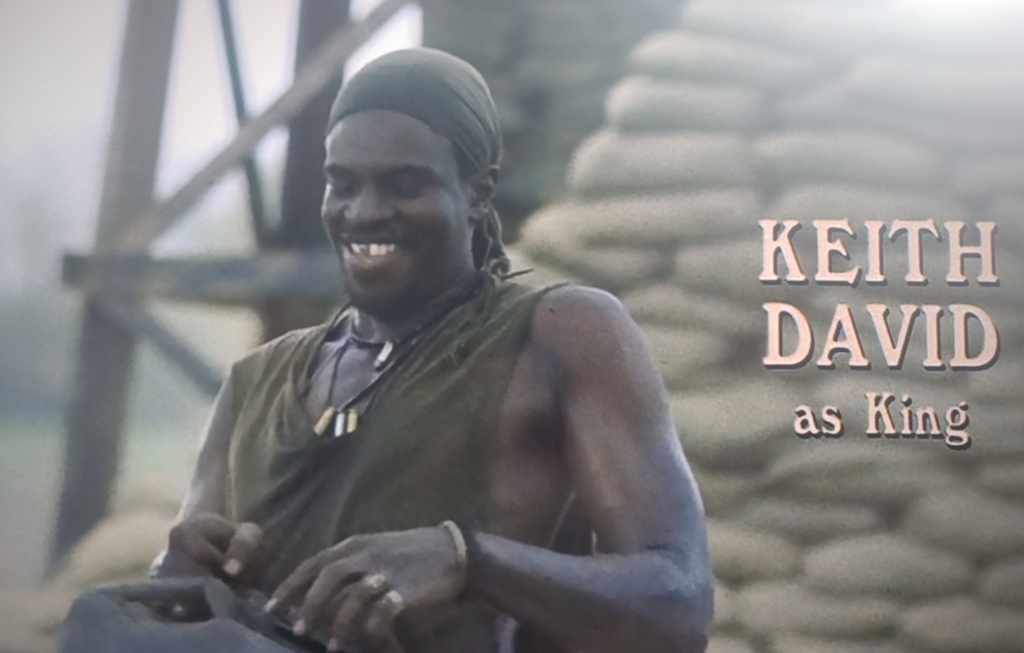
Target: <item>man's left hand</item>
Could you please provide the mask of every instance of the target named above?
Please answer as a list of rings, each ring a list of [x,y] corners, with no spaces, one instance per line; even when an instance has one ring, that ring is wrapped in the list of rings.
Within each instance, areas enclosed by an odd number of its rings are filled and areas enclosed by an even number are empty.
[[[393,619],[406,608],[436,604],[456,599],[463,590],[465,569],[451,536],[442,526],[397,532],[353,536],[305,561],[279,586],[267,606],[268,610],[279,611],[288,606],[296,606],[294,631],[301,635],[322,632],[329,625],[331,639],[327,648],[338,651],[342,647],[373,648],[389,636]]]

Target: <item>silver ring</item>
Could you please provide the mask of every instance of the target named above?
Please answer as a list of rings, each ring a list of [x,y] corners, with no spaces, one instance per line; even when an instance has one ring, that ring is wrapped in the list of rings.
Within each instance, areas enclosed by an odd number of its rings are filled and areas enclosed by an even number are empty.
[[[386,601],[392,605],[396,614],[405,609],[405,600],[397,590],[391,590],[385,594],[382,600]]]
[[[380,573],[376,573],[366,577],[363,582],[368,589],[372,591],[376,591],[381,589],[385,586],[386,578],[384,574]]]

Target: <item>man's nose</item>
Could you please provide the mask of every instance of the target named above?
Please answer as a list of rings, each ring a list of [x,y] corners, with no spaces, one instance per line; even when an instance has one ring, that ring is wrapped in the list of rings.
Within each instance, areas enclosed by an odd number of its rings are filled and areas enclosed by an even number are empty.
[[[393,205],[381,194],[379,190],[369,185],[362,189],[352,200],[345,209],[347,221],[354,225],[373,223],[390,218],[393,212]]]

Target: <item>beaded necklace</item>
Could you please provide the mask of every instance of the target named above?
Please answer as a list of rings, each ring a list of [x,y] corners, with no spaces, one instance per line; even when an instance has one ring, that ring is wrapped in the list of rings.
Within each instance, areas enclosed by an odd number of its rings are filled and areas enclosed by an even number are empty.
[[[455,309],[471,299],[483,286],[478,276],[464,291],[455,296],[441,308],[433,312],[422,322],[399,338],[382,342],[368,340],[355,333],[351,316],[346,319],[344,340],[335,353],[327,397],[327,406],[314,426],[314,430],[319,437],[324,437],[331,431],[334,438],[352,434],[358,427],[361,419],[373,408],[396,369],[432,334],[432,328]],[[376,373],[366,386],[341,405],[332,404],[341,359],[351,345],[364,349],[381,348],[373,364]],[[360,410],[359,403],[364,404]]]

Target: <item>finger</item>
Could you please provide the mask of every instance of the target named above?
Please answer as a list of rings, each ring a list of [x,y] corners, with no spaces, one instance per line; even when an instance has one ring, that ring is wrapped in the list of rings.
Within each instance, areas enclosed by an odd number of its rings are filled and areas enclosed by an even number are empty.
[[[324,567],[311,585],[299,610],[296,625],[296,634],[303,634],[299,631],[315,629],[321,622],[323,615],[333,599],[339,595],[347,586],[359,580],[365,573],[365,569],[350,559],[336,561]]]
[[[183,528],[179,530],[172,531],[169,552],[192,563],[205,570],[210,570],[218,568],[225,563],[224,553],[196,530],[191,528]]]
[[[276,610],[279,606],[296,602],[305,595],[309,587],[319,575],[321,569],[326,563],[326,556],[322,553],[309,558],[299,565],[277,588],[265,606],[265,610],[269,612]]]
[[[346,640],[357,634],[354,628],[356,618],[360,615],[366,614],[370,606],[391,589],[385,576],[379,572],[365,576],[357,582],[353,583],[344,589],[331,627],[332,639],[336,646],[341,642]]]
[[[375,643],[382,642],[392,634],[394,621],[406,607],[405,601],[400,593],[395,590],[390,590],[370,608],[370,612],[367,618],[365,628],[367,636]]]
[[[310,586],[319,574],[322,568],[334,560],[349,557],[364,547],[365,538],[358,536],[353,536],[334,546],[306,560],[280,584],[264,608],[267,612],[275,611],[278,605],[297,601],[304,596]]]
[[[247,522],[238,525],[228,545],[225,555],[226,561],[223,566],[223,570],[228,576],[237,577],[253,560],[262,537],[262,530],[254,523]]]
[[[196,517],[188,522],[192,526],[192,530],[199,532],[202,536],[216,546],[222,551],[226,550],[237,529],[236,525],[220,515],[206,513]]]

